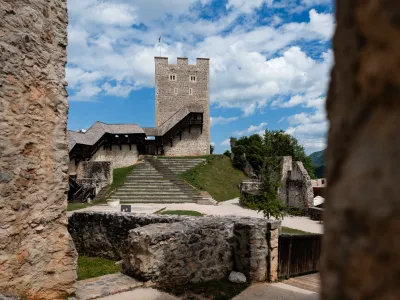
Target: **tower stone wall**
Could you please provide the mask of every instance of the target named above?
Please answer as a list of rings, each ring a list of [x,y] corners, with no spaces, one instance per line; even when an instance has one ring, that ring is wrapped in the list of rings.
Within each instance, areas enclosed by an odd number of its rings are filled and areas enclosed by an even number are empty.
[[[198,130],[193,130],[194,135],[187,134],[183,135],[182,140],[170,147],[165,144],[165,155],[202,155],[209,154],[210,148],[210,139],[209,86],[209,58],[197,58],[195,65],[188,64],[188,58],[177,58],[177,64],[169,64],[167,57],[155,57],[155,76],[156,98],[156,127],[160,126],[183,107],[193,105],[202,106],[204,111],[203,116],[203,130],[201,134],[198,134]],[[190,79],[194,76],[195,80]]]

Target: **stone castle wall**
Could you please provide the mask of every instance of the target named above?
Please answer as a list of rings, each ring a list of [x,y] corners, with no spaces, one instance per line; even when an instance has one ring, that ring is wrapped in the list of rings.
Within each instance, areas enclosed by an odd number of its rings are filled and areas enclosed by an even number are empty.
[[[131,166],[137,163],[139,155],[136,144],[133,144],[130,150],[129,145],[121,145],[121,151],[118,145],[113,145],[112,150],[108,149],[105,150],[101,147],[93,156],[90,160],[92,162],[108,161],[112,163],[112,169],[120,168],[125,167]]]
[[[205,137],[205,132],[201,133],[201,128],[197,124],[196,126],[192,126],[190,134],[188,128],[182,131],[182,140],[179,135],[173,138],[173,145],[171,148],[170,143],[164,144],[164,152],[166,156],[189,156],[202,155],[209,154],[210,149],[209,142]]]
[[[77,249],[80,254],[117,259],[123,258],[123,268],[124,272],[137,278],[154,281],[166,285],[182,284],[186,282],[202,282],[227,277],[232,270],[242,272],[252,281],[277,281],[279,226],[280,222],[261,219],[233,217],[192,217],[134,214],[124,213],[93,213],[78,212],[73,214],[69,219],[69,230],[74,240]]]
[[[190,105],[202,106],[204,111],[203,116],[203,134],[196,136],[196,143],[193,143],[193,136],[182,137],[180,145],[180,149],[174,150],[170,149],[171,155],[176,155],[198,153],[201,148],[201,155],[209,154],[210,150],[210,133],[209,90],[209,59],[197,59],[196,65],[189,65],[187,58],[178,58],[176,65],[172,64],[168,64],[168,58],[160,57],[155,57],[155,78],[156,100],[156,127],[158,127],[166,121],[178,111],[184,107]],[[169,78],[170,75],[176,75],[176,80],[172,82]],[[190,75],[197,77],[195,82],[190,81]],[[189,89],[192,89],[192,95],[189,95]]]
[[[68,15],[65,0],[16,1],[0,1],[0,154],[0,294],[8,296],[18,296],[30,299],[64,299],[75,291],[76,269],[76,252],[71,238],[67,230],[67,173],[68,151],[66,136],[66,129],[68,106],[65,77]]]

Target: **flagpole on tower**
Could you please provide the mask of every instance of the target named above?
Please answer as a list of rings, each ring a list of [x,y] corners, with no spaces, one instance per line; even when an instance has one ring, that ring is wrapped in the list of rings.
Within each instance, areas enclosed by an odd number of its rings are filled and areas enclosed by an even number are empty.
[[[159,38],[160,54],[160,58],[161,56],[161,48],[162,50],[161,45],[161,34]]]

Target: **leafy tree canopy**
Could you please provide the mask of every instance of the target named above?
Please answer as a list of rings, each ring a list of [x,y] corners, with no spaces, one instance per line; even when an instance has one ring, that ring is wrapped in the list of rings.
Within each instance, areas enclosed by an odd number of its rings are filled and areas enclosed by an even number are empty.
[[[305,154],[304,147],[299,143],[297,139],[281,130],[266,130],[263,137],[257,134],[242,137],[238,139],[234,138],[231,138],[232,153],[234,154],[233,165],[238,168],[244,169],[246,161],[251,165],[256,173],[259,175],[263,167],[266,158],[271,157],[292,156],[293,161],[301,161],[308,172],[311,178],[315,178],[314,171],[315,169],[311,159]]]

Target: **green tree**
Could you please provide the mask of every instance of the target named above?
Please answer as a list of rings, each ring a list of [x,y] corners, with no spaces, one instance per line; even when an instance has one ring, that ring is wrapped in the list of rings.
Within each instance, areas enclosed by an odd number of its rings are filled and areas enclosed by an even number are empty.
[[[281,219],[288,214],[288,208],[280,199],[278,191],[281,186],[280,177],[280,162],[279,158],[275,157],[269,157],[264,159],[263,163],[265,167],[261,173],[262,182],[262,186],[259,193],[245,197],[246,196],[242,196],[241,199],[242,203],[248,207],[256,210],[259,212],[263,212],[264,217],[268,219],[272,217],[276,219]]]
[[[243,169],[244,166],[247,160],[258,175],[263,168],[263,160],[268,157],[273,157],[292,156],[293,161],[301,161],[308,172],[311,178],[315,178],[314,172],[316,171],[311,159],[305,154],[304,147],[299,143],[297,139],[281,130],[266,130],[262,138],[258,133],[247,137],[242,137],[238,139],[231,138],[232,152],[234,155],[233,165],[238,168]]]
[[[231,152],[228,150],[226,150],[223,154],[228,157],[231,158]]]
[[[214,150],[215,149],[213,145],[210,144],[210,154],[213,154]]]

